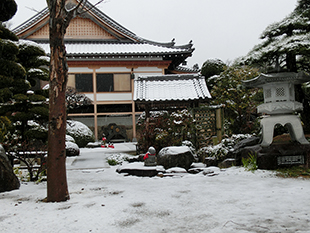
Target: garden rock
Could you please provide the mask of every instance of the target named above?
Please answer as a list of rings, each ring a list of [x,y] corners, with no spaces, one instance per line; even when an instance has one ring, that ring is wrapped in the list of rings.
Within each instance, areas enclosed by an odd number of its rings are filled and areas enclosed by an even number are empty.
[[[221,168],[217,167],[212,166],[212,167],[205,168],[203,171],[203,175],[211,176],[218,175],[220,173],[220,169]]]
[[[86,146],[86,148],[94,148],[101,147],[101,142],[97,142],[99,141],[95,142],[89,142]]]
[[[10,162],[6,155],[2,145],[0,145],[0,192],[4,192],[14,190],[19,188],[20,187],[20,183],[18,179],[14,173]]]
[[[236,165],[236,160],[233,158],[228,158],[226,159],[220,163],[219,164],[218,166],[222,168],[228,168]]]
[[[194,154],[193,153],[189,147],[185,146],[181,146],[177,147],[178,146],[171,146],[173,147],[168,147],[162,148],[158,154],[157,160],[157,164],[160,165],[164,166],[165,170],[174,167],[179,167],[183,168],[187,170],[191,167],[191,165],[195,160]]]
[[[242,148],[239,152],[235,154],[236,164],[234,165],[239,166],[243,165],[242,164],[242,158],[248,158],[252,155],[257,155],[258,152],[261,151],[262,148],[260,144],[256,144],[258,145],[249,146]]]
[[[188,170],[188,173],[192,174],[196,174],[202,172],[206,167],[206,165],[202,163],[194,163],[190,166],[192,167]]]
[[[260,137],[252,136],[254,137],[247,138],[243,140],[242,140],[234,146],[234,149],[232,153],[232,157],[234,157],[237,161],[236,160],[237,164],[236,165],[240,166],[241,164],[241,158],[244,150],[248,150],[245,148],[255,146],[259,144],[260,140],[261,140]]]
[[[256,153],[257,155],[257,165],[259,169],[269,169],[273,170],[279,168],[279,167],[292,166],[289,164],[279,164],[278,162],[278,158],[280,159],[289,156],[293,157],[296,156],[302,156],[304,159],[304,164],[297,162],[299,161],[295,161],[291,164],[294,165],[303,165],[307,168],[309,168],[310,145],[302,145],[296,142],[292,142],[294,143],[276,144],[271,144],[270,146],[266,147],[262,147],[262,149]]]
[[[124,173],[130,175],[146,177],[151,177],[155,176],[159,173],[164,173],[165,171],[165,169],[161,166],[144,166],[144,163],[140,162],[136,162],[132,163],[129,163],[118,167],[116,171],[119,173]]]
[[[95,140],[93,132],[84,124],[80,122],[71,120],[67,120],[67,128],[66,130],[68,135],[69,135],[74,138],[76,144],[81,148],[86,147],[86,145],[90,142],[94,142]]]
[[[218,161],[216,157],[205,157],[204,160],[204,164],[207,166],[205,167],[216,166],[218,165]]]
[[[139,154],[141,155],[132,156],[128,157],[127,161],[130,163],[137,162],[144,162],[144,154]]]

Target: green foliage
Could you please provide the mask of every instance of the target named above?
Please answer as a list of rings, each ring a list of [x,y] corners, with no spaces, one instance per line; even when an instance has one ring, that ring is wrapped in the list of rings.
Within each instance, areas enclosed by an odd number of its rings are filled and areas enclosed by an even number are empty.
[[[6,133],[7,135],[8,130],[11,125],[11,121],[5,116],[0,116],[0,126],[1,124],[0,133],[0,143],[3,143],[5,139]]]
[[[18,46],[12,42],[8,40],[5,40],[1,39],[0,41],[1,51],[0,49],[1,56],[3,59],[13,61],[16,59],[16,55],[18,54]]]
[[[241,141],[252,136],[253,135],[247,134],[235,134],[230,137],[231,138],[226,138],[222,140],[219,144],[215,145],[211,145],[206,147],[200,148],[197,153],[197,154],[200,159],[200,161],[203,161],[205,157],[213,157],[217,159],[218,161],[222,161],[228,157],[230,151],[231,152],[232,152],[236,144]]]
[[[7,39],[13,41],[18,41],[18,37],[12,32],[8,29],[6,28],[4,24],[0,24],[0,38],[3,39]]]
[[[37,140],[20,141],[17,137],[8,143],[4,143],[3,146],[7,153],[9,158],[17,160],[20,162],[20,167],[14,170],[18,177],[23,181],[35,181],[39,182],[46,178],[46,157],[45,157],[47,149],[47,145],[41,141]]]
[[[184,140],[192,141],[194,140],[195,130],[195,126],[193,117],[188,110],[182,110],[170,114],[166,111],[150,112],[150,123],[147,128],[146,116],[144,112],[140,117],[137,126],[138,142],[141,152],[146,152],[151,145],[158,151],[164,147],[171,146],[180,146]]]
[[[261,35],[262,42],[254,47],[249,53],[249,54],[242,59],[246,63],[256,65],[263,69],[264,72],[277,72],[282,70],[286,70],[292,72],[296,72],[301,66],[306,71],[310,71],[309,63],[306,65],[299,62],[310,58],[309,51],[310,53],[310,44],[309,35],[310,29],[309,25],[310,15],[309,0],[300,0],[292,13],[280,21],[269,25]]]
[[[226,66],[224,62],[219,59],[207,59],[209,60],[205,61],[203,65],[201,70],[201,74],[206,78],[208,78],[214,75],[218,75],[222,72],[223,72]]]
[[[262,90],[258,89],[247,89],[243,86],[242,81],[244,80],[251,79],[259,75],[259,73],[257,69],[246,66],[230,66],[216,78],[215,84],[211,92],[213,99],[212,104],[218,105],[221,104],[225,104],[225,117],[228,123],[227,127],[226,125],[229,134],[239,134],[252,133],[257,131],[259,125],[256,118],[256,107],[259,103],[263,101]]]
[[[255,155],[249,154],[249,157],[247,158],[242,158],[242,163],[245,168],[247,171],[251,171],[253,172],[258,169],[257,162],[257,156]]]
[[[214,84],[214,80],[211,76],[218,75],[222,72],[223,72],[226,66],[224,62],[223,62],[219,59],[207,59],[209,60],[205,61],[203,65],[201,70],[201,74],[205,77],[207,86],[209,86],[208,87],[210,91],[213,87],[215,83]]]
[[[301,166],[295,166],[291,167],[281,168],[277,169],[277,176],[278,176],[286,178],[295,178],[299,177],[308,178],[309,180],[310,176],[310,169],[305,168]]]
[[[15,14],[17,10],[17,5],[14,0],[1,0],[0,5],[0,13],[1,11],[0,17],[0,21],[7,21],[12,18]]]
[[[121,164],[125,161],[127,161],[129,157],[129,155],[125,154],[114,154],[110,155],[107,159],[108,164],[111,166],[113,166]]]
[[[33,91],[38,81],[48,79],[48,71],[41,66],[48,66],[48,60],[44,58],[45,54],[43,50],[34,43],[21,41],[17,43],[8,43],[0,40],[2,43],[2,53],[7,55],[2,56],[3,62],[0,62],[0,73],[1,77],[0,86],[0,101],[5,104],[0,107],[0,114],[9,117],[15,127],[12,133],[16,134],[25,140],[38,139],[45,141],[47,140],[47,133],[42,131],[38,127],[34,128],[27,123],[30,121],[35,121],[39,124],[46,124],[48,120],[48,102],[46,101],[47,93],[43,91]]]
[[[17,94],[12,97],[17,101],[27,101],[28,99],[27,95],[21,94]]]
[[[117,161],[113,159],[109,159],[107,160],[109,165],[112,166],[118,165],[119,164],[118,161]]]

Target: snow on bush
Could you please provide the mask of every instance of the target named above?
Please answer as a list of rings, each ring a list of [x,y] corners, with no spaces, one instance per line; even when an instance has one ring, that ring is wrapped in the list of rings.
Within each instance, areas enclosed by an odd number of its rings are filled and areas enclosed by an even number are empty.
[[[69,141],[67,141],[65,142],[66,152],[66,156],[76,156],[80,154],[80,150],[77,144],[73,142]]]
[[[214,157],[218,160],[224,160],[229,152],[231,152],[234,150],[234,146],[239,142],[242,140],[249,138],[253,136],[252,134],[235,134],[237,135],[232,135],[231,138],[226,138],[221,141],[222,142],[216,145],[212,145],[205,147],[201,148],[198,152],[198,154],[199,158],[206,157]]]
[[[73,137],[69,135],[66,135],[66,139],[65,137],[66,142],[71,142],[75,143],[75,141]]]
[[[74,138],[72,136],[68,135],[67,134],[65,140],[66,156],[76,156],[80,154],[80,150],[79,147],[75,142]]]
[[[71,120],[67,120],[67,134],[73,137],[76,143],[80,148],[84,147],[90,142],[94,142],[95,140],[95,138],[93,132],[84,124],[80,122]]]
[[[106,158],[108,159],[106,159],[109,164],[109,165],[113,166],[114,165],[122,164],[124,161],[128,161],[129,158],[127,154],[124,154],[121,153],[117,154],[113,154],[108,157]]]

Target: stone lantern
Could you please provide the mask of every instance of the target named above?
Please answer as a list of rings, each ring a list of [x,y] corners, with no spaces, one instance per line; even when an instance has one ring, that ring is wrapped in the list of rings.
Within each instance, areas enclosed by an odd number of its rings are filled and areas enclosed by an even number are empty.
[[[263,88],[264,96],[264,103],[258,106],[257,109],[258,113],[264,114],[261,120],[262,132],[263,139],[261,145],[265,147],[270,145],[273,140],[274,129],[275,125],[279,124],[287,127],[292,140],[300,143],[301,144],[309,144],[305,137],[299,116],[294,113],[304,110],[303,109],[302,103],[295,101],[295,85],[310,81],[310,76],[302,72],[299,73],[287,72],[285,73],[280,73],[262,74],[255,78],[250,80],[244,81],[245,87],[258,87]]]

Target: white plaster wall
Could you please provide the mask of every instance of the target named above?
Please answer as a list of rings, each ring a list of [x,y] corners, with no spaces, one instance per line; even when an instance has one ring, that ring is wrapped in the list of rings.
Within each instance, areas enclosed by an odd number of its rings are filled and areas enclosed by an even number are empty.
[[[144,76],[150,76],[163,75],[161,72],[156,72],[152,73],[146,72],[148,73],[135,73],[135,77]]]
[[[94,94],[90,94],[84,93],[86,97],[90,98],[93,102],[94,100]]]
[[[97,74],[99,72],[100,72],[118,73],[119,72],[128,72],[130,73],[131,71],[132,70],[125,67],[102,67],[98,69],[96,69]]]
[[[81,72],[81,73],[85,72],[92,73],[93,71],[93,69],[90,69],[86,67],[69,67],[69,71],[67,72],[72,73],[77,73]]]
[[[132,93],[104,93],[100,94],[97,94],[97,101],[129,101],[127,100],[131,101],[132,99]]]
[[[158,72],[162,74],[162,70],[161,68],[153,67],[139,67],[135,69],[134,70],[135,74],[137,72]]]

